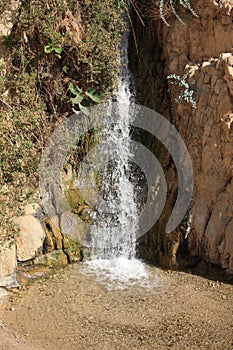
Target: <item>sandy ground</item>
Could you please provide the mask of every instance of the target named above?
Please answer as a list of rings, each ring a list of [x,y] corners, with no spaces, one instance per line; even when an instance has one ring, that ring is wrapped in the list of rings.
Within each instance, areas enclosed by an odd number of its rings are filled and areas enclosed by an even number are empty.
[[[204,278],[181,272],[166,272],[154,268],[154,273],[160,276],[159,286],[148,289],[134,286],[125,290],[109,290],[92,276],[82,274],[79,267],[73,266],[60,271],[50,279],[37,281],[25,289],[12,293],[0,300],[0,350],[51,350],[122,349],[146,349],[150,350],[177,349],[220,349],[224,350],[233,349],[233,285],[214,282]]]

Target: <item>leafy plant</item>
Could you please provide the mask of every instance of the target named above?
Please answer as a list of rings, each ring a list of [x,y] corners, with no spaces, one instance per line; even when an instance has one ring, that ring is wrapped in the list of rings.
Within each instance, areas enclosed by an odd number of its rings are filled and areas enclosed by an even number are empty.
[[[62,52],[62,48],[59,38],[60,40],[60,35],[58,33],[54,33],[54,38],[51,38],[48,43],[48,44],[44,46],[44,51],[47,55],[48,54],[52,52],[55,51],[56,54],[60,55]]]
[[[71,83],[70,82],[69,89],[71,93],[74,97],[71,97],[71,101],[74,106],[77,106],[78,110],[83,112],[88,115],[88,109],[87,107],[94,103],[98,104],[98,103],[102,102],[104,98],[104,94],[99,93],[96,89],[92,88],[90,88],[85,92],[83,94],[83,90],[76,86],[76,87]]]
[[[183,99],[184,100],[192,105],[193,109],[197,107],[196,99],[195,101],[194,95],[193,97],[195,91],[190,86],[186,80],[189,76],[189,71],[188,71],[182,76],[181,76],[174,74],[169,74],[171,75],[167,76],[167,79],[173,79],[173,81],[171,81],[171,84],[176,85],[183,88],[179,95],[175,100],[177,103],[181,103]]]

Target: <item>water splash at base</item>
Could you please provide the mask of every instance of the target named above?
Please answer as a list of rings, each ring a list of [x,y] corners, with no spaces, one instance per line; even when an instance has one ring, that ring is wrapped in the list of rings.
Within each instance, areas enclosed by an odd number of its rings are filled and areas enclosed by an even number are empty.
[[[127,257],[121,256],[121,257],[110,259],[96,259],[88,261],[83,264],[82,272],[86,274],[93,274],[101,284],[110,290],[124,290],[128,289],[132,287],[138,287],[150,289],[154,288],[158,288],[160,285],[160,278],[155,267],[151,268],[137,258],[129,259]]]

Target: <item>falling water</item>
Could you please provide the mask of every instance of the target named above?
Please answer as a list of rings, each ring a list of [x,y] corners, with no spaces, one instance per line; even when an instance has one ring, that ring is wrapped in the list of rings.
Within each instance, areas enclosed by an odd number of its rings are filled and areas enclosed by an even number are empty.
[[[115,98],[117,103],[110,101],[108,106],[109,120],[103,131],[103,136],[101,154],[101,159],[110,159],[100,174],[101,184],[101,193],[103,200],[99,203],[98,210],[98,214],[95,220],[95,224],[90,232],[92,246],[94,249],[94,255],[98,258],[109,259],[123,257],[130,259],[134,258],[136,253],[136,237],[138,216],[133,183],[130,181],[131,169],[130,159],[132,155],[130,148],[130,123],[131,117],[129,112],[129,108],[131,100],[130,83],[131,79],[128,67],[128,31],[125,31],[122,37],[120,56],[120,62],[121,68],[119,82],[119,87]],[[118,118],[111,118],[113,114]]]
[[[130,104],[133,98],[131,91],[132,79],[128,65],[128,53],[129,31],[125,31],[122,37],[120,52],[120,71],[119,86],[115,99],[116,103],[110,100],[108,111],[110,117],[103,134],[103,139],[101,153],[102,159],[109,159],[109,154],[111,155],[110,160],[100,173],[101,191],[101,199],[97,210],[98,214],[94,219],[94,225],[90,228],[91,245],[93,249],[93,257],[91,261],[86,262],[89,272],[93,272],[103,281],[107,281],[109,288],[124,288],[129,282],[131,286],[135,283],[142,285],[148,285],[148,273],[144,263],[136,258],[136,235],[138,227],[138,208],[136,202],[135,189],[136,185],[132,182],[132,165],[130,162],[132,155],[130,147],[130,124],[132,116],[130,114]],[[118,118],[110,118],[116,114]]]

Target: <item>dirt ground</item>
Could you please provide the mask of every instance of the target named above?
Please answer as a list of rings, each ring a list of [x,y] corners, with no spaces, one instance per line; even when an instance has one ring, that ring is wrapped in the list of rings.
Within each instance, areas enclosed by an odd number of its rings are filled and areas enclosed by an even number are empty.
[[[162,271],[154,268],[154,273],[159,276],[160,280],[157,287],[146,289],[138,286],[131,287],[125,290],[109,290],[92,276],[80,273],[80,267],[72,266],[60,271],[50,279],[37,281],[23,290],[17,290],[0,300],[0,350],[7,350],[84,350],[145,349],[151,350],[176,349],[212,349],[233,349],[233,285],[221,283],[183,272]]]

